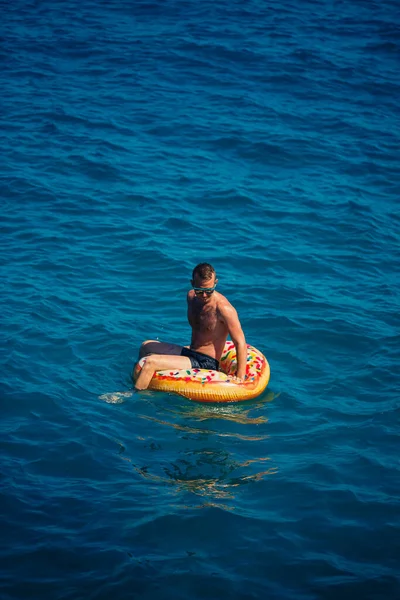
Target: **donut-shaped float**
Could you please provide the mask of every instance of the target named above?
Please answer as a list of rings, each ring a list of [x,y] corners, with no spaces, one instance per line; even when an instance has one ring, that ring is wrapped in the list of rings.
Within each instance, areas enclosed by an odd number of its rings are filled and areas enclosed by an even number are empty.
[[[174,393],[182,395],[192,400],[203,402],[235,402],[252,399],[260,395],[268,385],[270,374],[270,367],[264,355],[251,345],[247,345],[247,354],[246,377],[245,382],[235,383],[228,376],[235,374],[237,366],[236,357],[236,350],[232,341],[227,341],[220,362],[220,371],[215,371],[195,368],[188,370],[167,370],[157,371],[150,382],[149,389]],[[144,356],[136,365],[133,375],[136,379],[146,359]]]

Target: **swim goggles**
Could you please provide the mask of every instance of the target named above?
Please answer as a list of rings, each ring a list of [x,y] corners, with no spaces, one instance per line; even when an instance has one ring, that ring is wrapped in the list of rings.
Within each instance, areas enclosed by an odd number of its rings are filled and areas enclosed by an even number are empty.
[[[195,293],[196,296],[200,296],[204,293],[208,296],[212,295],[215,290],[216,286],[216,283],[213,287],[209,288],[201,288],[193,287],[193,289]]]

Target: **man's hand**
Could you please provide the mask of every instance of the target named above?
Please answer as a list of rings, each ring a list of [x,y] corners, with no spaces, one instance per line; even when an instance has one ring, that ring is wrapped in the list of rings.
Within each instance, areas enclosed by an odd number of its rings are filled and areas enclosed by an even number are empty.
[[[240,383],[244,383],[247,376],[239,377],[236,375],[229,375],[228,378],[231,382],[239,384]]]

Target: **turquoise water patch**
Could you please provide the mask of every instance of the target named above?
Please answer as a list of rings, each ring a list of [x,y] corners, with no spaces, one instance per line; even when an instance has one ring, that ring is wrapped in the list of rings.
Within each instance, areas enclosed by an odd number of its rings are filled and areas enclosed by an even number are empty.
[[[398,501],[399,281],[399,16],[395,2],[230,2],[106,3],[94,0],[32,3],[17,0],[2,10],[0,126],[1,263],[1,494],[2,534],[0,573],[4,600],[167,598],[392,599],[400,597]],[[271,366],[271,381],[265,393],[254,401],[233,406],[199,405],[173,395],[146,391],[132,396],[131,372],[141,341],[154,338],[187,345],[186,295],[194,265],[209,260],[217,269],[219,290],[236,306],[248,342],[263,351]]]

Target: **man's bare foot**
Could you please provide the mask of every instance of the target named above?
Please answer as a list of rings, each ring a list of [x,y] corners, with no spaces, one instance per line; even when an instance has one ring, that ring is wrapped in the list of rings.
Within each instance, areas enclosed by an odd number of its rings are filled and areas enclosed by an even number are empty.
[[[149,387],[147,386],[142,386],[141,387],[140,382],[138,386],[136,382],[134,390],[135,391],[137,392],[145,390]]]

